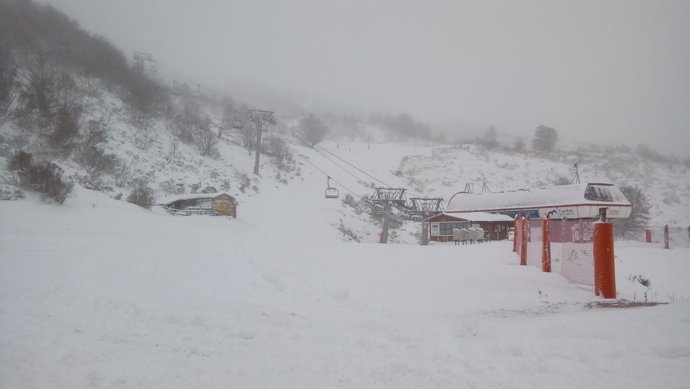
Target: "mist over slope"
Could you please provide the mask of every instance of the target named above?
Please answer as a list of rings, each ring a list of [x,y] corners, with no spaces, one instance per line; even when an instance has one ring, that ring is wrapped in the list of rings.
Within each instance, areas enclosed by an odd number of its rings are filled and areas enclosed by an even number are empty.
[[[347,206],[338,200],[327,203],[343,216],[330,221],[337,234],[348,230],[346,219],[367,219],[366,210],[354,203],[371,194],[374,186],[404,187],[408,196],[449,198],[470,183],[475,191],[541,187],[574,180],[573,164],[578,163],[582,182],[603,181],[642,188],[650,203],[650,225],[687,226],[690,215],[690,166],[675,159],[622,146],[560,145],[547,154],[494,141],[488,143],[476,138],[465,141],[443,141],[426,125],[407,114],[389,115],[379,114],[367,119],[354,115],[320,115],[329,132],[316,148],[305,147],[301,117],[276,112],[263,138],[260,175],[253,174],[256,130],[250,116],[251,107],[228,96],[212,95],[183,83],[163,84],[143,56],[129,64],[126,56],[101,37],[89,33],[54,8],[28,1],[2,2],[4,28],[12,34],[2,34],[0,64],[0,170],[3,198],[17,198],[20,176],[7,165],[19,151],[31,154],[33,160],[54,163],[66,180],[83,187],[104,192],[114,199],[125,199],[137,185],[146,184],[161,201],[172,195],[227,192],[239,199],[243,207],[262,206],[250,201],[264,191],[294,192],[296,197],[323,196],[327,175],[343,195],[350,194],[354,199]],[[379,221],[370,219],[370,229],[345,238],[357,240],[375,233]],[[316,197],[309,201],[321,203]]]

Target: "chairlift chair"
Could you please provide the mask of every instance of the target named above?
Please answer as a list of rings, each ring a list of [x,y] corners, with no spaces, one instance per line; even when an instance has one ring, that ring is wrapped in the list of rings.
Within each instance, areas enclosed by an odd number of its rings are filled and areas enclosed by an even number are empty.
[[[241,118],[238,112],[234,110],[233,114],[232,127],[235,129],[242,129],[244,126],[243,120],[241,120]]]
[[[330,186],[330,177],[327,177],[327,187],[325,190],[325,198],[338,198],[339,196],[339,191],[335,188]]]

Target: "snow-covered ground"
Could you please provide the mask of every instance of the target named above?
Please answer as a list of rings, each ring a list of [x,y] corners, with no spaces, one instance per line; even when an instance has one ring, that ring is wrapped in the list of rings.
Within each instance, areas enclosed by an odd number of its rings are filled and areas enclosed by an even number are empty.
[[[102,176],[103,193],[77,187],[62,206],[46,204],[33,194],[16,201],[0,201],[0,388],[142,387],[146,388],[235,387],[344,387],[505,387],[655,387],[684,388],[690,380],[690,253],[683,234],[675,235],[671,250],[663,250],[659,243],[616,242],[616,264],[619,299],[668,303],[626,309],[600,307],[591,289],[570,284],[558,274],[545,274],[532,267],[520,267],[509,241],[470,246],[418,245],[420,224],[408,222],[390,232],[389,245],[378,244],[380,225],[356,204],[376,186],[407,188],[407,196],[448,198],[471,182],[478,191],[484,182],[493,190],[548,185],[571,172],[569,158],[553,158],[466,146],[443,146],[384,143],[380,133],[368,141],[330,138],[313,149],[297,145],[288,128],[282,128],[296,161],[286,170],[264,155],[259,176],[251,175],[254,157],[224,133],[215,158],[203,157],[191,146],[174,142],[163,120],[155,120],[147,131],[128,126],[122,103],[105,92],[95,104],[109,120],[106,150],[126,162],[114,176]],[[583,164],[583,182],[595,177],[645,187],[653,205],[653,224],[671,223],[682,232],[690,218],[688,171],[621,157]],[[212,186],[239,199],[238,219],[204,216],[171,216],[156,206],[151,212],[114,198],[125,197],[132,182],[143,179],[162,199],[181,190],[185,196]],[[0,127],[2,139],[31,138],[9,122]],[[68,176],[83,175],[83,168],[70,160],[59,161]],[[327,175],[340,192],[340,199],[324,199]],[[0,165],[5,166],[12,144],[1,144]],[[0,181],[12,182],[11,173],[2,170]],[[649,288],[638,280],[650,280]]]
[[[171,216],[156,208],[150,212],[100,193],[78,188],[62,206],[44,204],[31,194],[24,200],[0,202],[0,388],[150,387],[154,388],[225,387],[343,387],[466,387],[613,388],[652,387],[685,388],[690,378],[690,250],[678,246],[666,251],[657,246],[623,241],[616,244],[617,281],[620,299],[658,301],[670,304],[624,309],[599,307],[591,290],[570,284],[557,274],[545,274],[532,267],[520,267],[509,241],[470,246],[398,244],[376,244],[378,230],[365,216],[352,212],[339,201],[323,199],[324,177],[302,157],[330,173],[329,160],[314,150],[301,149],[301,172],[288,185],[263,179],[258,191],[240,199],[239,219],[201,216]],[[363,145],[348,152],[373,175],[397,186],[394,159],[381,159]],[[400,242],[415,243],[415,226],[407,226],[399,236]],[[346,225],[363,243],[347,243],[338,225]],[[358,184],[356,178],[337,178],[353,190]],[[649,290],[633,279],[640,275],[652,281]],[[415,150],[398,150],[408,156]]]

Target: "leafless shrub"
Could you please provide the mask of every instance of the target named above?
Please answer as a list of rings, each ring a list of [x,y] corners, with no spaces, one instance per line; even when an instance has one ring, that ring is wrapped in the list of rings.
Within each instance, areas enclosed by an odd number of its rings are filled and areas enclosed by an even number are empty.
[[[115,173],[118,165],[118,158],[113,154],[106,153],[101,144],[106,142],[107,138],[105,125],[100,121],[93,120],[88,123],[86,132],[79,148],[79,152],[75,160],[85,167],[91,178],[99,177],[102,173],[110,174]]]
[[[53,122],[52,131],[49,136],[48,139],[49,144],[57,151],[62,154],[69,154],[75,146],[75,140],[79,132],[80,126],[79,120],[81,115],[82,109],[80,106],[71,107],[65,106],[60,106],[57,111]]]
[[[242,173],[237,176],[237,178],[239,182],[239,190],[243,193],[245,193],[246,189],[251,185],[251,179],[246,174]]]
[[[343,238],[347,241],[351,241],[360,242],[360,239],[355,232],[351,229],[345,226],[342,220],[340,220],[340,225],[339,223],[338,230],[343,234]]]
[[[215,147],[217,143],[218,139],[217,134],[207,129],[203,129],[198,132],[196,138],[196,145],[201,155],[215,157],[218,153]]]
[[[147,151],[154,142],[156,140],[149,134],[143,133],[145,134],[136,134],[134,137],[134,146],[143,151]]]
[[[137,109],[133,107],[130,107],[129,112],[129,116],[128,120],[129,124],[138,129],[142,131],[147,131],[153,126],[153,121],[152,117],[148,114]]]
[[[60,204],[64,202],[67,196],[71,191],[74,184],[70,181],[64,181],[62,177],[63,171],[60,167],[51,162],[45,161],[34,161],[32,155],[22,151],[18,151],[8,162],[8,170],[14,172],[18,183],[22,188],[40,193],[46,197],[51,199]]]
[[[180,155],[179,145],[180,141],[178,137],[172,137],[171,140],[170,148],[166,157],[166,158],[169,162],[175,160],[179,159]]]
[[[120,164],[115,173],[115,181],[116,185],[122,187],[130,185],[133,175],[131,168],[127,165],[123,163],[124,164]]]
[[[288,145],[282,137],[275,135],[270,135],[267,140],[266,152],[273,157],[273,159],[279,169],[290,171],[294,166],[294,157]]]
[[[85,167],[90,176],[97,177],[104,173],[108,174],[115,173],[118,165],[118,159],[114,154],[106,153],[100,146],[91,146],[82,150],[77,159],[77,161]]]
[[[130,194],[127,198],[126,201],[144,208],[149,209],[155,202],[154,191],[150,188],[140,181],[136,185]]]

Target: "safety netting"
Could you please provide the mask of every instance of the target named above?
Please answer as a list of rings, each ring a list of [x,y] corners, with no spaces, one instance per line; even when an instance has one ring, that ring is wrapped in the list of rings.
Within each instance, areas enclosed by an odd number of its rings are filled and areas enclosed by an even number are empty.
[[[541,219],[528,219],[529,221],[527,228],[527,264],[533,266],[541,268],[542,264],[543,236]]]
[[[592,239],[593,235],[593,220],[584,220],[550,219],[548,223],[549,251],[550,271],[559,273],[570,282],[580,284],[594,286],[594,260]],[[524,233],[522,226],[523,221],[519,218],[516,224],[516,247],[519,254],[523,247],[526,251],[526,264],[540,268],[543,267],[544,253],[544,242],[543,223],[547,222],[543,219],[524,219],[525,226]],[[523,233],[527,243],[522,246]]]

